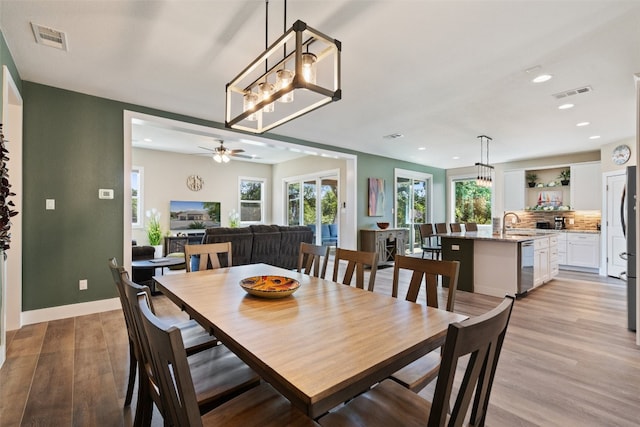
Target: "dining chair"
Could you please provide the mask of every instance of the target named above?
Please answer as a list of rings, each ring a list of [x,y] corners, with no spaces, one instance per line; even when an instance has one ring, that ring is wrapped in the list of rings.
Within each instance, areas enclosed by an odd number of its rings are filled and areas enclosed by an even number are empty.
[[[325,246],[310,244],[305,242],[301,242],[300,246],[297,271],[305,274],[324,279],[326,274],[330,248],[329,246]]]
[[[415,224],[415,228],[417,229],[421,244],[422,254],[422,258],[424,258],[425,253],[428,252],[430,253],[431,259],[439,259],[441,254],[442,249],[440,245],[436,242],[434,242],[434,236],[433,225],[429,223],[430,224]]]
[[[484,426],[492,386],[514,301],[513,297],[507,296],[497,307],[482,315],[449,325],[443,352],[442,362],[432,401],[430,402],[411,391],[388,379],[353,399],[337,410],[319,418],[320,424],[325,427],[342,426],[422,426],[426,425],[431,427],[448,425],[453,426],[462,426],[471,404],[470,425],[477,426]],[[459,361],[462,357],[468,360],[466,367],[459,370],[464,372],[461,384],[457,392],[453,394],[453,386]],[[456,399],[449,414],[450,398]]]
[[[166,322],[161,322],[173,330],[182,344],[182,353],[185,359],[184,369],[189,371],[192,378],[194,390],[193,397],[199,412],[205,413],[250,389],[256,387],[260,384],[260,377],[225,346],[219,345],[188,356],[184,347],[184,343],[181,332],[178,328]],[[146,291],[139,292],[139,287],[123,276],[122,280],[133,321],[136,339],[140,355],[138,393],[138,398],[134,426],[150,426],[154,402],[164,419],[171,419],[169,409],[165,404],[158,388],[158,380],[154,364],[156,361],[149,342],[148,336],[143,326],[140,308],[140,301],[144,301],[149,313],[153,313],[150,304],[151,298]]]
[[[179,331],[175,328],[165,324],[153,314],[148,305],[144,294],[139,294],[138,304],[142,326],[151,357],[150,376],[155,382],[155,392],[161,403],[165,426],[317,426],[318,424],[292,405],[268,383],[264,383],[243,393],[212,410],[203,414],[198,404],[196,378],[188,360],[185,356],[184,345]]]
[[[469,223],[465,223],[465,231],[470,232],[476,231],[478,230],[477,225],[477,223],[473,222]]]
[[[124,316],[126,325],[129,343],[129,369],[128,382],[124,405],[129,406],[132,399],[138,365],[141,358],[135,334],[135,327],[126,294],[125,286],[122,281],[123,276],[128,279],[128,274],[124,268],[118,265],[116,258],[110,258],[108,264],[117,290]],[[193,354],[219,344],[218,339],[205,330],[194,320],[181,321],[177,324],[175,318],[169,317],[164,317],[164,321],[170,321],[178,327],[182,333],[185,344],[187,355]],[[149,293],[150,298],[150,289],[146,286],[141,286],[134,283],[138,291]]]
[[[232,246],[231,242],[224,242],[222,243],[196,244],[194,245],[184,245],[186,271],[191,273],[193,265],[191,264],[192,256],[199,255],[198,270],[215,269],[223,267],[228,267],[232,266]],[[221,264],[221,258],[223,261]]]
[[[446,304],[446,310],[453,313],[460,265],[459,261],[450,261],[421,259],[403,256],[396,256],[394,264],[394,270],[392,286],[392,296],[397,298],[401,270],[407,270],[411,272],[411,276],[405,300],[416,303],[423,282],[425,285],[426,306],[439,308],[438,291],[438,283],[440,278],[448,277],[449,281]],[[390,378],[405,387],[417,393],[438,376],[441,360],[440,351],[434,350],[392,374]]]
[[[459,223],[450,223],[450,228],[451,232],[460,232],[462,231],[461,224]]]
[[[437,234],[444,234],[448,233],[447,224],[445,223],[436,223],[435,225],[435,229]]]
[[[342,260],[347,262],[346,269],[341,284],[350,285],[355,271],[356,275],[356,287],[360,289],[364,289],[364,271],[366,266],[370,266],[370,272],[367,291],[374,291],[375,278],[377,270],[377,260],[378,256],[376,252],[372,252],[358,251],[339,248],[336,248],[334,258],[334,264],[332,280],[338,282],[338,275]]]

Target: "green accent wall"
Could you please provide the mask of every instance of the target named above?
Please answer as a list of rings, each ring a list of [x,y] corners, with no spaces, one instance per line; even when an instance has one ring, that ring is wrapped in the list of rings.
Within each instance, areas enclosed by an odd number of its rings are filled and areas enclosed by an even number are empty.
[[[107,265],[107,259],[114,256],[122,261],[124,198],[123,111],[128,110],[222,129],[222,124],[87,95],[25,81],[21,83],[24,103],[24,126],[23,285],[23,312],[38,309],[117,297]],[[388,201],[393,200],[393,169],[400,168],[432,173],[434,177],[434,200],[445,200],[444,193],[445,170],[395,160],[305,141],[271,135],[276,139],[358,155],[358,228],[368,227],[381,218],[366,217],[367,195],[367,178],[372,176],[386,179],[385,196]],[[100,200],[97,193],[100,188],[114,189],[114,200]],[[56,210],[45,210],[45,199],[55,199]],[[79,279],[88,279],[88,290],[78,291]],[[440,203],[435,215],[444,218],[444,203]],[[388,219],[391,223],[391,204],[387,204]]]

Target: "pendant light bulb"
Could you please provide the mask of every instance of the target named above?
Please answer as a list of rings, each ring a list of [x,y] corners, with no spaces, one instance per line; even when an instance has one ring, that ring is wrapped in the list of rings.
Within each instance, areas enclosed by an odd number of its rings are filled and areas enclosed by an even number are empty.
[[[216,153],[213,157],[213,159],[215,162],[220,163],[222,162],[222,158],[219,153]]]
[[[228,163],[230,160],[230,158],[225,152],[222,156],[222,160],[224,163]]]
[[[291,70],[285,69],[281,69],[276,72],[277,81],[276,79],[276,89],[279,90],[286,88],[292,84],[294,76],[294,74]],[[294,98],[294,94],[292,90],[279,98],[278,101],[284,103],[288,103],[293,102]]]
[[[249,91],[244,95],[243,106],[244,112],[252,111],[254,112],[245,119],[251,121],[257,121],[259,112],[255,112],[255,106],[259,101],[259,96],[251,91]]]
[[[312,53],[307,52],[302,54],[302,60],[301,58],[302,68],[302,77],[307,83],[316,84],[316,66],[317,56]]]
[[[271,99],[273,93],[275,88],[273,84],[267,82],[263,82],[258,85],[260,96],[262,101]],[[262,111],[265,113],[269,113],[274,111],[275,107],[274,103],[272,102],[263,107]]]

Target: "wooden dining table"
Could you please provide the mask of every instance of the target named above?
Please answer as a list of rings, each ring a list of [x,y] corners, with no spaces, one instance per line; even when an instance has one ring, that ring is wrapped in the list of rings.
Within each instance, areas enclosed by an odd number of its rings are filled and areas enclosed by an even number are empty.
[[[367,291],[264,264],[254,264],[219,269],[159,276],[154,277],[159,290],[217,337],[265,380],[312,418],[316,418],[337,405],[362,392],[406,365],[443,344],[449,323],[465,320],[465,316]],[[261,275],[279,275],[299,280],[301,287],[292,295],[279,299],[267,299],[247,294],[239,284],[242,279]]]

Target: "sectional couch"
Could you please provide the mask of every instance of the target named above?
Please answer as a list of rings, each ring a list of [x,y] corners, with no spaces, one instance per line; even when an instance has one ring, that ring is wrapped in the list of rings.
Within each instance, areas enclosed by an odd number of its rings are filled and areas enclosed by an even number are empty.
[[[258,263],[265,263],[288,269],[293,269],[297,267],[300,242],[313,243],[313,231],[307,226],[252,225],[247,227],[233,228],[219,227],[206,229],[203,243],[209,243],[232,242],[232,265],[240,265]]]

